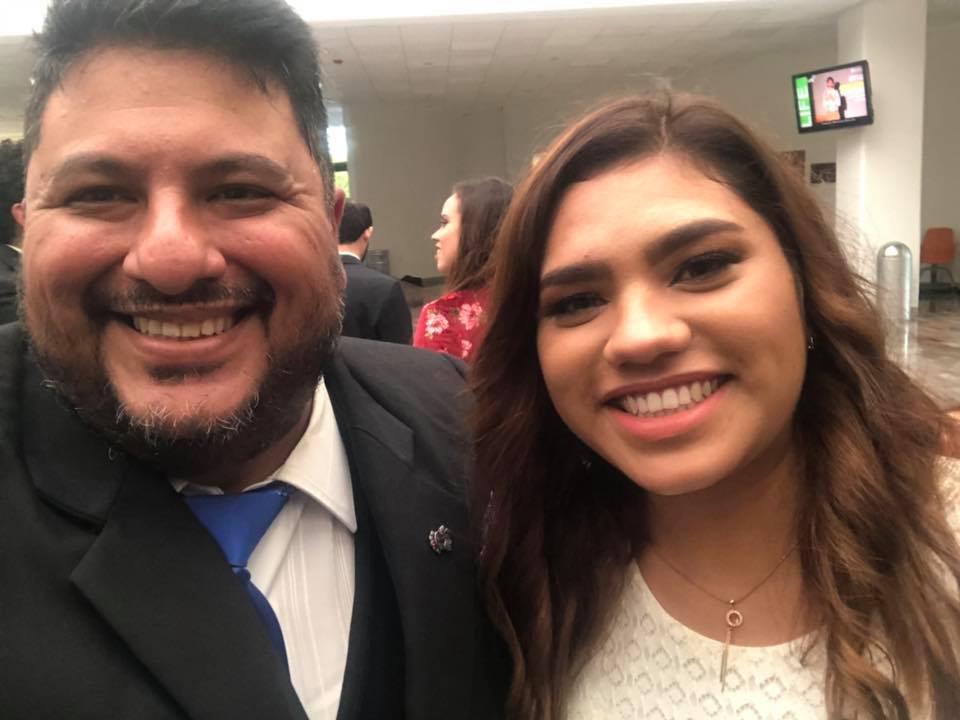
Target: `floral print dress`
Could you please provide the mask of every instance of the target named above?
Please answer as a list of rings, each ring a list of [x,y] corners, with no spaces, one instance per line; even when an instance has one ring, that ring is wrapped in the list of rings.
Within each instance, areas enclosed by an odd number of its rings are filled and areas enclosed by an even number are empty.
[[[481,288],[453,292],[423,306],[413,338],[413,346],[447,353],[464,360],[469,361],[482,336],[485,320],[484,315],[487,299],[487,288]]]

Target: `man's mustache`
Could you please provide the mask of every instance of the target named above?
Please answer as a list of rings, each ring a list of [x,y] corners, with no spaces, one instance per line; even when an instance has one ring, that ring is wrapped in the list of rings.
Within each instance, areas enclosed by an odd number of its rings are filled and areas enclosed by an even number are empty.
[[[133,308],[149,308],[226,303],[245,306],[269,306],[275,302],[275,294],[271,287],[262,280],[256,281],[253,285],[235,286],[226,285],[216,280],[200,280],[184,292],[173,295],[162,293],[147,283],[140,281],[124,291],[106,293],[93,289],[89,301],[89,306],[95,310],[119,312]]]

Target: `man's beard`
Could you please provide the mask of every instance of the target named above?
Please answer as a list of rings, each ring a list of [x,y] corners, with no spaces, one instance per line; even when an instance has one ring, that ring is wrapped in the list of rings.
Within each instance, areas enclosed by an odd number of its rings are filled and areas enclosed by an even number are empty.
[[[267,358],[267,368],[257,388],[225,416],[204,419],[188,418],[178,422],[158,407],[139,415],[132,414],[120,398],[104,366],[100,343],[103,334],[98,334],[96,367],[84,368],[71,365],[44,351],[36,341],[33,332],[29,332],[31,352],[46,376],[47,383],[88,426],[125,452],[161,469],[171,476],[186,477],[205,472],[224,464],[235,464],[251,459],[286,435],[300,419],[322,376],[323,369],[334,352],[341,328],[343,304],[342,294],[330,293],[338,307],[318,307],[306,316],[314,322],[304,324],[312,331],[298,334],[293,344],[277,350]]]

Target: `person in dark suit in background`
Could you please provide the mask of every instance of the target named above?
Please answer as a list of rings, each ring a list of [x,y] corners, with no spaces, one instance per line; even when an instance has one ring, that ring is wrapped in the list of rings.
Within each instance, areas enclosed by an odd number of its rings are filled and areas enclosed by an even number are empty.
[[[309,27],[281,0],[52,0],[38,45],[25,126],[26,191],[14,214],[23,227],[22,321],[0,326],[0,714],[13,719],[93,718],[331,720],[485,720],[502,716],[505,660],[477,597],[465,498],[463,365],[410,347],[339,337],[344,277],[335,235],[345,198],[332,184],[316,52]]]
[[[20,202],[23,196],[23,178],[22,143],[18,141],[4,140],[0,143],[0,325],[17,320],[17,275],[20,266],[19,227],[15,222],[11,211],[14,204]]]
[[[374,231],[371,212],[367,205],[347,201],[345,205],[339,229],[339,252],[347,275],[346,300],[342,332],[344,336],[372,339],[410,345],[412,334],[412,318],[399,281],[362,264]]]

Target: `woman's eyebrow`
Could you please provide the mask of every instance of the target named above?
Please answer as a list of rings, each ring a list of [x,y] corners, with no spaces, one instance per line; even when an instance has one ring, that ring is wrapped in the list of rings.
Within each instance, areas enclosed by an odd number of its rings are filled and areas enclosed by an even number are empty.
[[[651,243],[643,252],[649,265],[654,265],[689,245],[711,235],[719,233],[743,231],[744,227],[734,222],[718,218],[703,218],[684,224],[672,229]]]
[[[610,268],[605,262],[595,261],[587,261],[579,263],[575,263],[559,267],[544,274],[540,280],[540,290],[555,286],[591,282],[605,279],[610,276]]]
[[[687,223],[672,229],[651,243],[644,251],[646,261],[651,265],[657,264],[678,251],[708,236],[723,232],[743,231],[743,227],[734,222],[717,218],[705,218]],[[586,261],[562,266],[546,273],[540,278],[540,289],[543,290],[554,286],[593,282],[610,278],[611,270],[607,263],[599,261]]]

